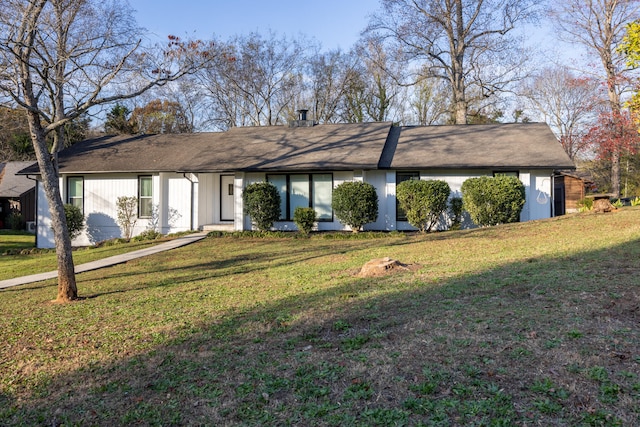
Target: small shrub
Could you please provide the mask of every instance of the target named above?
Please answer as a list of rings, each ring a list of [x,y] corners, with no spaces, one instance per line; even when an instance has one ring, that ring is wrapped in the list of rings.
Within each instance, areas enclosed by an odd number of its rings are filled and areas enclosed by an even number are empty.
[[[463,204],[464,208],[469,214],[474,223],[480,226],[491,226],[499,224],[510,223],[519,221],[520,214],[525,203],[525,187],[517,177],[511,176],[502,176],[490,177],[469,178],[462,183]]]
[[[438,180],[408,180],[400,183],[397,187],[397,198],[401,208],[406,214],[408,222],[422,232],[429,232],[437,223],[442,213],[444,213],[447,207],[447,201],[450,194],[450,187],[446,182]]]
[[[72,240],[79,236],[85,228],[85,222],[84,217],[81,211],[77,206],[70,204],[65,204],[64,209],[69,235]]]
[[[453,230],[457,230],[461,228],[463,210],[463,201],[461,197],[452,197],[449,202],[449,214],[451,222],[450,229]]]
[[[577,201],[577,204],[579,212],[586,212],[592,210],[593,208],[594,199],[590,198],[584,198]]]
[[[309,234],[313,227],[314,223],[316,220],[316,214],[314,208],[309,208],[297,207],[294,211],[294,222],[300,231],[304,234]]]
[[[616,208],[617,209],[624,207],[624,204],[622,200],[620,199],[616,199],[612,201],[611,202],[612,206]]]
[[[8,222],[11,229],[16,231],[24,229],[24,225],[23,216],[18,212],[14,211],[13,210],[8,217]]]
[[[163,236],[162,235],[161,233],[153,229],[147,229],[136,236],[132,239],[135,241],[155,240]]]
[[[130,239],[132,236],[133,230],[137,221],[137,205],[138,201],[136,196],[123,196],[117,198],[116,204],[117,210],[117,224],[121,227],[122,235],[125,239]]]
[[[261,231],[267,231],[272,227],[274,222],[280,218],[280,196],[277,189],[273,184],[264,182],[247,185],[243,193],[243,199],[245,208],[245,212],[251,219],[253,224]]]
[[[378,214],[378,197],[374,186],[368,183],[355,181],[341,183],[333,191],[333,195],[332,206],[339,221],[351,227],[354,233],[358,232],[365,224],[376,221]]]
[[[631,199],[630,203],[632,207],[639,206],[640,206],[640,197],[636,197],[633,199]]]

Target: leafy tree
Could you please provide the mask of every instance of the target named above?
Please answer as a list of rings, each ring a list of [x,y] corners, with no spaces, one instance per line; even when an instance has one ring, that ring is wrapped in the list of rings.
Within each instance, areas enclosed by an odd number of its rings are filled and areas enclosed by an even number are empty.
[[[467,110],[475,99],[481,99],[505,88],[506,84],[516,78],[511,71],[519,67],[518,45],[508,35],[518,24],[532,17],[539,2],[531,0],[382,0],[382,11],[375,15],[366,31],[376,37],[392,39],[395,48],[404,52],[405,63],[416,60],[423,61],[423,77],[435,77],[445,80],[451,92],[452,104],[456,124],[467,124]]]
[[[471,178],[464,181],[461,188],[464,208],[469,214],[474,223],[480,226],[490,226],[519,221],[520,214],[525,203],[525,187],[517,177],[511,176],[503,176],[489,177],[485,176],[477,178]]]
[[[243,193],[243,200],[246,214],[250,217],[254,225],[261,231],[267,231],[272,227],[274,222],[280,218],[280,196],[278,190],[273,184],[266,182],[248,184]]]
[[[117,135],[122,134],[130,134],[134,133],[132,125],[130,121],[130,116],[131,112],[128,107],[118,103],[106,114],[106,120],[104,125],[105,133]]]
[[[606,86],[610,116],[614,121],[622,117],[622,109],[621,94],[626,88],[629,69],[627,66],[624,54],[625,48],[619,49],[618,46],[623,38],[626,25],[640,16],[640,1],[636,0],[621,1],[617,0],[567,0],[554,3],[552,14],[558,27],[569,41],[580,44],[601,63],[603,75],[600,79]],[[614,150],[610,153],[611,163],[611,184],[612,192],[618,197],[620,193],[620,152]],[[622,125],[610,127],[613,130],[622,129]],[[610,139],[618,139],[615,135]]]
[[[132,126],[133,133],[158,134],[187,133],[194,131],[188,119],[180,104],[176,102],[165,100],[156,99],[151,101],[143,107],[137,107],[132,111],[130,122]]]
[[[14,108],[0,107],[0,162],[30,160],[35,160],[35,154],[31,145],[27,120],[27,116],[24,110]]]
[[[356,181],[348,181],[337,186],[333,191],[332,207],[339,221],[351,227],[353,232],[357,233],[366,223],[375,222],[378,216],[378,199],[375,187],[369,183]]]
[[[450,194],[450,187],[446,182],[438,180],[409,180],[401,182],[397,187],[396,196],[401,208],[406,214],[408,222],[413,226],[419,229],[422,233],[430,231],[438,222],[441,215],[447,210],[447,201]]]
[[[114,0],[107,2],[95,0],[6,0],[0,4],[0,93],[25,111],[46,197],[50,210],[58,262],[58,301],[69,301],[77,298],[77,291],[69,230],[60,193],[57,166],[57,152],[64,147],[64,130],[66,125],[95,106],[135,97],[156,86],[165,84],[197,69],[211,59],[212,51],[203,52],[201,41],[187,42],[170,35],[167,45],[161,48],[146,48],[141,41],[141,30],[132,18],[134,14],[125,0]],[[47,138],[51,134],[54,143],[49,148]]]

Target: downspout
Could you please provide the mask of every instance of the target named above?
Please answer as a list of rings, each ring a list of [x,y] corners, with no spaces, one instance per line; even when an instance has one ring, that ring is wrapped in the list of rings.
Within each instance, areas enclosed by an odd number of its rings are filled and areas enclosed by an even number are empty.
[[[190,179],[187,175],[187,173],[183,173],[183,177],[189,181],[191,185],[190,188],[190,230],[193,231],[194,229],[194,217],[193,219],[194,213],[194,185],[195,185],[194,181]]]

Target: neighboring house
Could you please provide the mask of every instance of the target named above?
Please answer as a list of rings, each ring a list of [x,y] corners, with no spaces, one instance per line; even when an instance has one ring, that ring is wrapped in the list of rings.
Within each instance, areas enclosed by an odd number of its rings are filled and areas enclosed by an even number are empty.
[[[584,172],[572,171],[566,171],[557,171],[554,177],[555,188],[554,189],[554,212],[556,216],[565,214],[578,212],[579,208],[578,204],[580,200],[585,198],[590,189],[593,189],[595,184],[589,173]]]
[[[6,163],[0,163],[0,228],[10,228],[11,225],[9,219],[10,215],[15,212],[22,215],[22,221],[35,231],[33,226],[35,219],[35,180],[22,175],[15,175],[21,170],[33,164],[33,162],[8,162]]]
[[[521,216],[522,221],[552,217],[554,170],[575,168],[546,124],[503,124],[456,126],[394,127],[391,122],[314,125],[311,121],[299,120],[288,126],[231,128],[228,132],[162,135],[111,136],[83,141],[61,152],[59,156],[60,184],[63,200],[81,207],[87,220],[87,231],[73,243],[83,245],[121,236],[117,218],[116,199],[121,196],[135,196],[139,199],[138,217],[134,235],[151,226],[163,233],[202,229],[251,230],[251,221],[243,212],[242,190],[250,183],[268,181],[278,188],[282,197],[282,220],[274,224],[277,229],[294,231],[293,212],[297,206],[314,207],[318,217],[317,230],[347,230],[334,215],[331,206],[333,188],[345,181],[367,181],[377,189],[380,206],[378,219],[364,228],[371,230],[409,230],[414,229],[398,215],[395,196],[396,184],[406,179],[442,179],[451,186],[452,196],[459,196],[462,183],[470,177],[499,174],[512,174],[519,177],[526,189],[526,203]],[[44,247],[54,246],[46,200],[39,182],[38,189],[38,245]],[[33,167],[21,173],[36,174],[38,168]]]

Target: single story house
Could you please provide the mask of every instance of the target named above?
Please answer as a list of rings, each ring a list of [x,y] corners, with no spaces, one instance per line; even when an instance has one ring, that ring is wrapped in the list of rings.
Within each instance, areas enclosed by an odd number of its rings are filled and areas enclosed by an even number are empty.
[[[448,182],[454,196],[459,196],[462,183],[470,177],[499,174],[512,174],[519,177],[526,189],[526,203],[521,215],[522,222],[553,216],[553,170],[576,168],[546,124],[532,123],[449,126],[395,126],[390,122],[318,125],[308,120],[297,120],[286,126],[232,128],[228,131],[211,133],[107,136],[83,141],[61,152],[59,156],[60,186],[63,199],[80,207],[86,216],[87,229],[73,244],[86,245],[122,235],[117,222],[116,199],[121,196],[138,197],[138,218],[133,235],[152,227],[163,233],[191,230],[250,230],[252,221],[243,212],[242,191],[248,184],[264,181],[272,182],[282,194],[281,219],[274,227],[281,230],[296,230],[292,218],[296,206],[312,207],[317,211],[317,230],[348,230],[336,218],[331,208],[333,188],[345,181],[364,181],[376,186],[380,205],[378,220],[366,226],[368,230],[413,230],[398,211],[395,194],[396,184],[406,179],[439,179]],[[38,188],[37,246],[42,247],[54,246],[46,198],[39,183]],[[21,172],[37,177],[38,171],[35,165]]]
[[[0,229],[5,228],[11,228],[10,217],[13,212],[22,215],[22,220],[28,231],[35,231],[35,193],[36,181],[22,175],[16,175],[19,171],[33,164],[33,162],[16,161],[14,162],[0,163]]]

